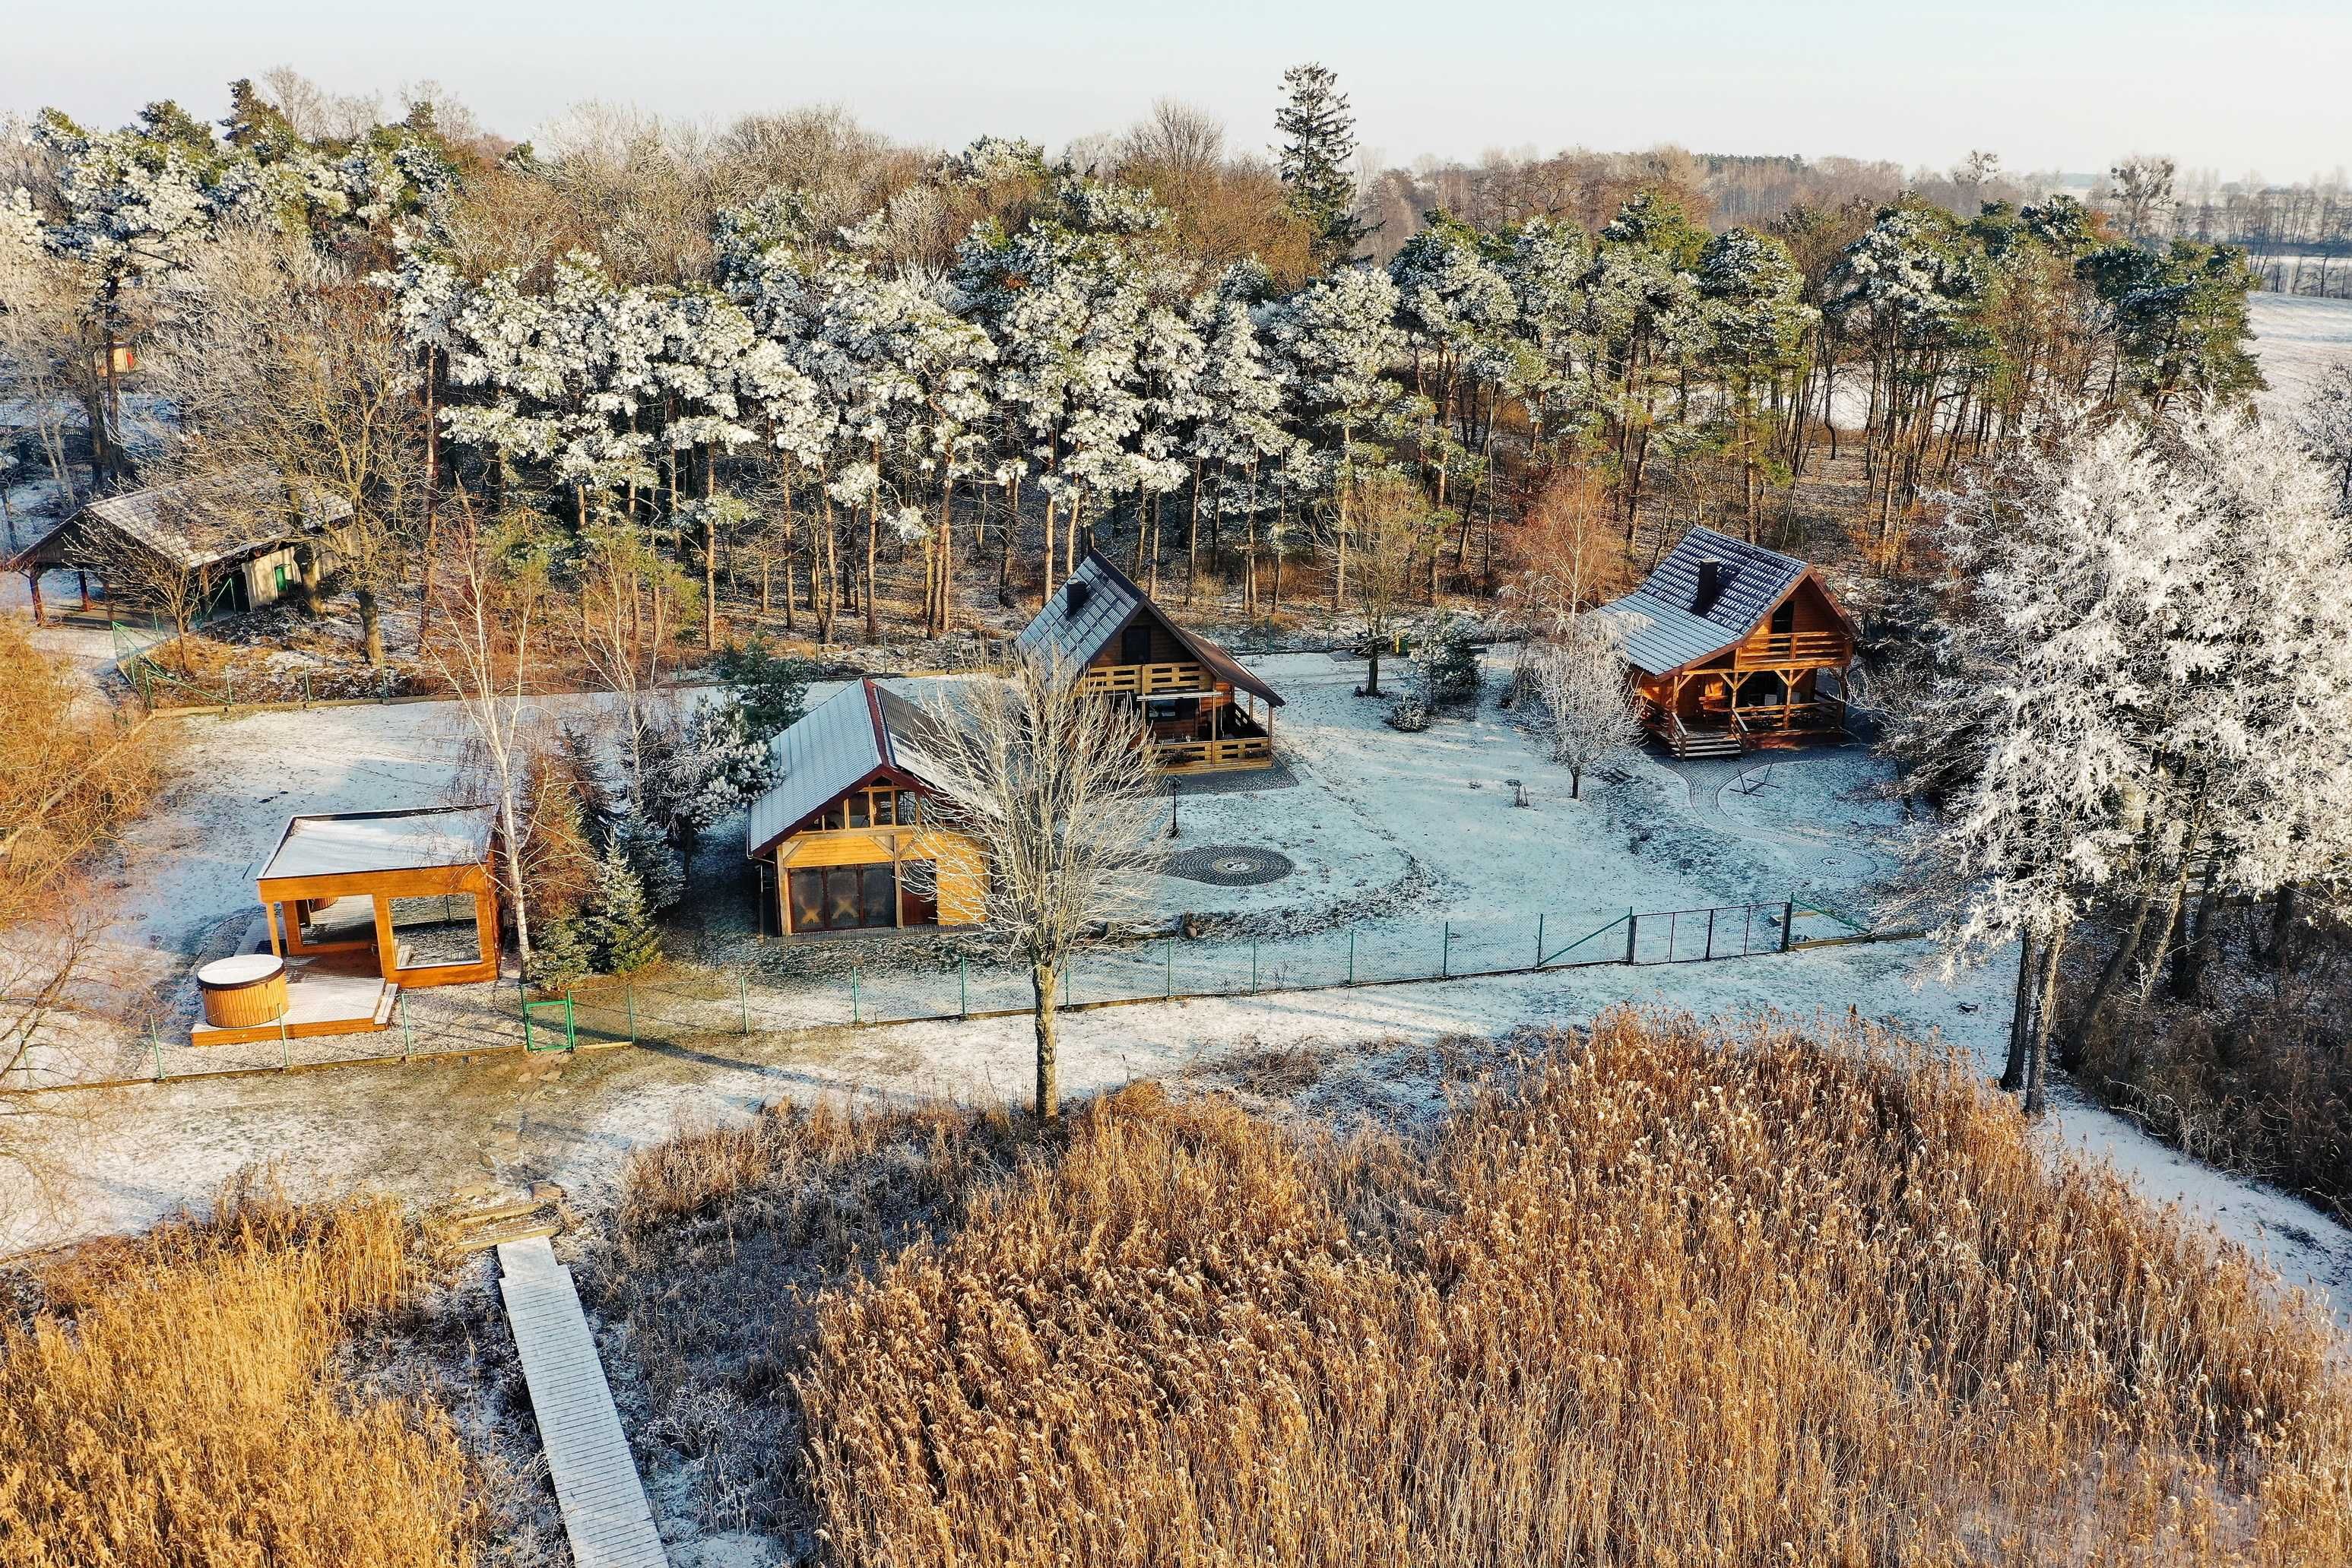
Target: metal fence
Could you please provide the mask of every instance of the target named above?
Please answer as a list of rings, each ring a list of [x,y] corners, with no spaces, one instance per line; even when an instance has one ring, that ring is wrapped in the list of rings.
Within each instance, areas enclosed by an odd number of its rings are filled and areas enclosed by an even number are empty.
[[[88,1055],[25,1065],[0,1092],[305,1070],[341,1065],[655,1042],[670,1045],[730,1035],[784,1038],[866,1026],[1022,1015],[1034,1006],[1027,970],[976,962],[919,964],[914,952],[882,967],[841,963],[834,972],[773,976],[749,969],[667,969],[655,977],[605,977],[529,999],[510,985],[403,991],[386,1030],[197,1047],[152,1027]],[[1793,897],[1776,901],[1670,910],[1585,911],[1416,923],[1387,921],[1257,941],[1168,939],[1086,947],[1056,976],[1057,1002],[1071,1009],[1465,979],[1604,966],[1668,966],[1738,959],[1916,934],[1875,931]],[[811,972],[839,959],[815,941],[782,951],[786,962],[804,956]]]

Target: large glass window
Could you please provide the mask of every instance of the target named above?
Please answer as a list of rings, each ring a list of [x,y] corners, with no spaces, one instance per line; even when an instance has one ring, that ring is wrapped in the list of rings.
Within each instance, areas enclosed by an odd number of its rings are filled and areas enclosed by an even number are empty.
[[[796,933],[894,926],[898,922],[898,885],[891,864],[885,862],[868,865],[793,871],[789,875],[788,894],[793,931]]]

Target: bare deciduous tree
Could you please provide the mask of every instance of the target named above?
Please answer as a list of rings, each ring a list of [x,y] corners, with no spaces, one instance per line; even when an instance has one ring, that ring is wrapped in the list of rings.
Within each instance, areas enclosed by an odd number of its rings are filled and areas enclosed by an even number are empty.
[[[1034,1109],[1044,1118],[1058,1114],[1055,985],[1074,949],[1091,932],[1135,909],[1159,820],[1140,718],[1133,706],[1080,693],[1076,670],[1023,663],[1003,681],[968,682],[929,711],[935,725],[924,742],[942,826],[972,839],[984,860],[986,883],[982,897],[986,929],[1010,957],[1027,966],[1033,983],[1036,1057]],[[907,863],[915,876],[937,881],[936,861]]]
[[[1364,628],[1370,659],[1363,695],[1379,696],[1380,659],[1383,645],[1392,639],[1409,596],[1415,561],[1425,541],[1433,544],[1443,526],[1442,516],[1433,513],[1422,490],[1400,475],[1383,473],[1367,476],[1359,487],[1355,505],[1353,568],[1347,586]]]
[[[481,518],[470,497],[460,490],[442,532],[443,558],[436,564],[431,635],[423,651],[455,695],[468,730],[471,781],[493,795],[502,842],[499,862],[514,924],[518,963],[528,974],[531,953],[523,867],[531,834],[523,793],[537,743],[531,692],[550,590],[543,560],[525,538]]]
[[[1528,655],[1535,689],[1544,709],[1554,757],[1571,771],[1571,798],[1580,798],[1581,773],[1639,744],[1641,735],[1623,645],[1626,629],[1612,618],[1588,612],[1571,618],[1555,639],[1536,646]]]

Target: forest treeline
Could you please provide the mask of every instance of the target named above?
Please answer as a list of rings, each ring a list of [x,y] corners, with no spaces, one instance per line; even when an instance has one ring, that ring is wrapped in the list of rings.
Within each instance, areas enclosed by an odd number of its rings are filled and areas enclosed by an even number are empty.
[[[1272,160],[1229,147],[1222,126],[1178,104],[1059,160],[1023,139],[988,136],[950,155],[893,145],[831,110],[751,117],[707,136],[602,110],[575,115],[545,147],[504,142],[432,96],[385,120],[284,74],[235,85],[233,112],[215,128],[165,102],[114,131],[44,111],[0,173],[0,350],[66,507],[94,488],[268,465],[295,491],[336,497],[353,515],[340,569],[381,660],[380,605],[426,588],[451,492],[502,518],[505,538],[570,580],[618,582],[635,622],[719,643],[719,577],[757,580],[761,609],[807,618],[821,637],[955,629],[964,601],[1047,589],[1087,543],[1118,551],[1150,581],[1237,579],[1241,614],[1259,620],[1307,587],[1339,609],[1375,594],[1494,591],[1520,556],[1512,531],[1565,478],[1631,540],[1665,476],[1762,537],[1815,457],[1858,454],[1869,533],[1890,550],[1919,490],[2015,434],[2037,407],[2236,397],[2259,381],[2245,348],[2246,261],[2230,246],[2148,239],[2068,197],[1995,198],[1985,164],[1968,215],[1918,193],[1811,204],[1718,230],[1689,160],[1562,157],[1502,211],[1479,193],[1403,218],[1391,180],[1360,189],[1351,113],[1330,72],[1310,65],[1285,77]]]

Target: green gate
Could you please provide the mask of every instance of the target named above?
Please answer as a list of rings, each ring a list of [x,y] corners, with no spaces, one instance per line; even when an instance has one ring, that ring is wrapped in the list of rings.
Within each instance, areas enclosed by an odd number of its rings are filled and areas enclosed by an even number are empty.
[[[571,1051],[577,1043],[572,999],[568,995],[562,998],[523,1001],[522,1009],[526,1051]],[[535,1014],[545,1014],[547,1021],[534,1023]]]

